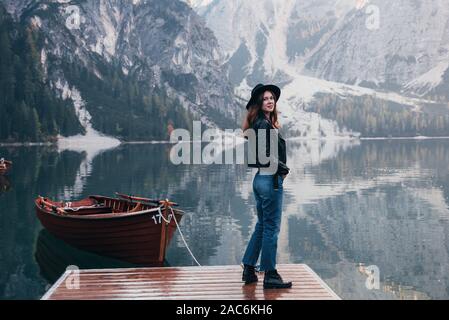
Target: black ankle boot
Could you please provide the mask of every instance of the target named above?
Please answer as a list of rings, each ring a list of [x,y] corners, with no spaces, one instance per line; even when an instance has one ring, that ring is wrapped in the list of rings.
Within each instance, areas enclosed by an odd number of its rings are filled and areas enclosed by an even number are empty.
[[[270,270],[272,271],[267,271],[265,272],[264,283],[264,289],[274,289],[291,288],[292,286],[292,282],[284,282],[279,274],[278,274],[277,270]]]
[[[244,281],[246,285],[247,284],[253,283],[258,281],[258,278],[255,272],[255,268],[254,266],[246,265],[245,263],[242,277],[242,281]]]

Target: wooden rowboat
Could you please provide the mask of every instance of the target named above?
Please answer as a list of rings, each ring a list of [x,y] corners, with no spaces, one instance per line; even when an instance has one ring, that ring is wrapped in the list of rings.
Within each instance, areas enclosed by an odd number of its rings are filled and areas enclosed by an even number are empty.
[[[148,266],[163,266],[166,250],[183,215],[183,211],[173,208],[176,204],[167,200],[161,201],[118,194],[119,198],[113,198],[94,195],[82,200],[74,202],[56,202],[47,198],[39,197],[35,200],[36,214],[42,225],[52,234],[70,244],[81,249],[136,264],[140,264]]]
[[[1,158],[0,161],[0,174],[3,174],[7,172],[12,166],[12,161],[4,160],[6,159]]]

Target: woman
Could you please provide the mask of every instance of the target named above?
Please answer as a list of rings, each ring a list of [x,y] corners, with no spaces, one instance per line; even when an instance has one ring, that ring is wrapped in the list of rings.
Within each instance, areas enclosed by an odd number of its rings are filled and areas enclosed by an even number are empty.
[[[260,131],[266,130],[265,138],[267,142],[260,145],[265,145],[265,155],[270,156],[270,149],[274,147],[269,144],[270,131],[274,129],[278,139],[278,159],[268,158],[277,162],[277,171],[273,174],[269,163],[263,164],[259,160],[257,151],[255,163],[248,166],[259,168],[253,180],[253,189],[256,201],[258,220],[242,260],[244,267],[242,281],[248,284],[259,281],[255,272],[255,267],[260,254],[260,270],[265,271],[264,282],[264,289],[275,288],[290,288],[292,283],[283,281],[276,269],[277,240],[280,229],[282,208],[283,188],[283,181],[289,170],[286,164],[286,158],[285,141],[278,132],[280,126],[277,113],[277,104],[281,91],[277,86],[259,84],[251,91],[251,98],[246,107],[248,111],[246,118],[243,123],[243,130],[251,129],[255,130],[256,141],[248,141],[255,144],[257,149]]]

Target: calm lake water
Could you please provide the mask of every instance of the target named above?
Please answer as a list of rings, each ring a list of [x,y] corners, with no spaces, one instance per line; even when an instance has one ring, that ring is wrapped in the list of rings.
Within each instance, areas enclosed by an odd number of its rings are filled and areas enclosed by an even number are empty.
[[[395,140],[365,141],[349,143],[290,141],[288,145],[288,163],[292,171],[284,183],[284,210],[278,249],[278,263],[305,263],[312,267],[336,293],[345,299],[449,299],[449,140]],[[0,299],[39,299],[70,263],[85,268],[127,266],[71,247],[47,233],[35,216],[33,201],[38,195],[68,201],[94,194],[109,195],[119,192],[155,198],[168,198],[179,203],[186,212],[181,227],[192,251],[202,265],[239,264],[256,219],[252,187],[253,170],[241,165],[173,165],[169,160],[170,144],[128,144],[98,153],[83,153],[46,147],[0,147],[0,156],[14,161],[13,170],[5,177],[0,176]],[[177,232],[167,252],[167,264],[174,266],[195,265]],[[380,281],[378,289],[366,286],[367,275],[361,271],[360,264],[377,267]]]

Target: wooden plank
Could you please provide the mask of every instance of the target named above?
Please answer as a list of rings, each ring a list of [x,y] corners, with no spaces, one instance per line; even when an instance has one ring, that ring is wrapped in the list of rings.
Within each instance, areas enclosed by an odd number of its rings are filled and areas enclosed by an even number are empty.
[[[96,289],[90,291],[82,290],[82,295],[76,290],[71,290],[57,291],[54,295],[60,295],[64,297],[72,296],[77,297],[95,296],[99,295],[112,296],[126,296],[131,298],[136,296],[143,295],[149,298],[153,298],[169,296],[171,297],[182,296],[194,296],[203,295],[224,297],[228,296],[241,295],[277,295],[323,297],[332,298],[332,295],[327,291],[323,289],[292,290],[268,290],[260,289],[252,290],[245,288],[241,288],[238,290],[235,288],[212,290],[189,290],[186,288],[180,291],[164,290],[166,289],[161,290],[156,288],[152,289],[139,289],[139,290],[127,288],[127,289],[117,289],[112,291],[107,288],[102,288],[101,292],[100,292]]]
[[[299,300],[308,298],[318,300],[333,300],[333,296],[313,293],[307,294],[293,294],[282,292],[254,292],[248,293],[244,292],[228,294],[224,294],[220,293],[216,294],[204,293],[194,293],[186,292],[182,294],[174,295],[170,294],[162,295],[149,295],[145,293],[134,292],[132,293],[122,293],[110,294],[103,292],[97,292],[95,293],[86,293],[81,296],[77,295],[59,294],[55,294],[51,299],[61,300],[65,299],[69,300],[102,299],[108,300],[119,299],[126,299],[130,300],[135,299],[162,300],[160,299],[177,300],[181,299],[186,300],[202,300],[200,299],[213,300],[219,299],[228,300],[232,300],[236,299],[241,300],[263,300],[267,299],[274,300],[294,299]]]
[[[200,300],[204,299],[211,300],[219,299],[240,300],[260,300],[293,299],[297,300],[324,299],[340,299],[311,268],[303,264],[279,264],[278,269],[283,278],[293,282],[293,288],[277,290],[271,289],[267,290],[263,289],[263,274],[259,273],[259,282],[254,284],[246,285],[241,281],[242,268],[238,265],[224,266],[132,268],[79,270],[79,289],[66,288],[65,281],[71,272],[66,271],[41,299],[131,299],[172,300],[176,299],[191,300]]]
[[[42,298],[42,300],[46,300],[50,299],[51,296],[56,293],[57,290],[61,288],[63,282],[65,282],[67,275],[70,271],[66,271],[53,285]]]
[[[91,273],[134,273],[138,273],[159,272],[163,270],[171,270],[186,271],[190,272],[195,271],[199,271],[203,272],[207,269],[208,273],[212,270],[218,270],[222,271],[231,270],[242,270],[241,266],[237,265],[223,265],[219,266],[189,266],[179,267],[179,266],[159,268],[125,268],[103,269],[98,269],[80,270],[80,272]],[[283,272],[290,270],[294,271],[303,270],[309,272],[310,268],[306,268],[306,264],[278,264],[277,266],[278,270]]]

